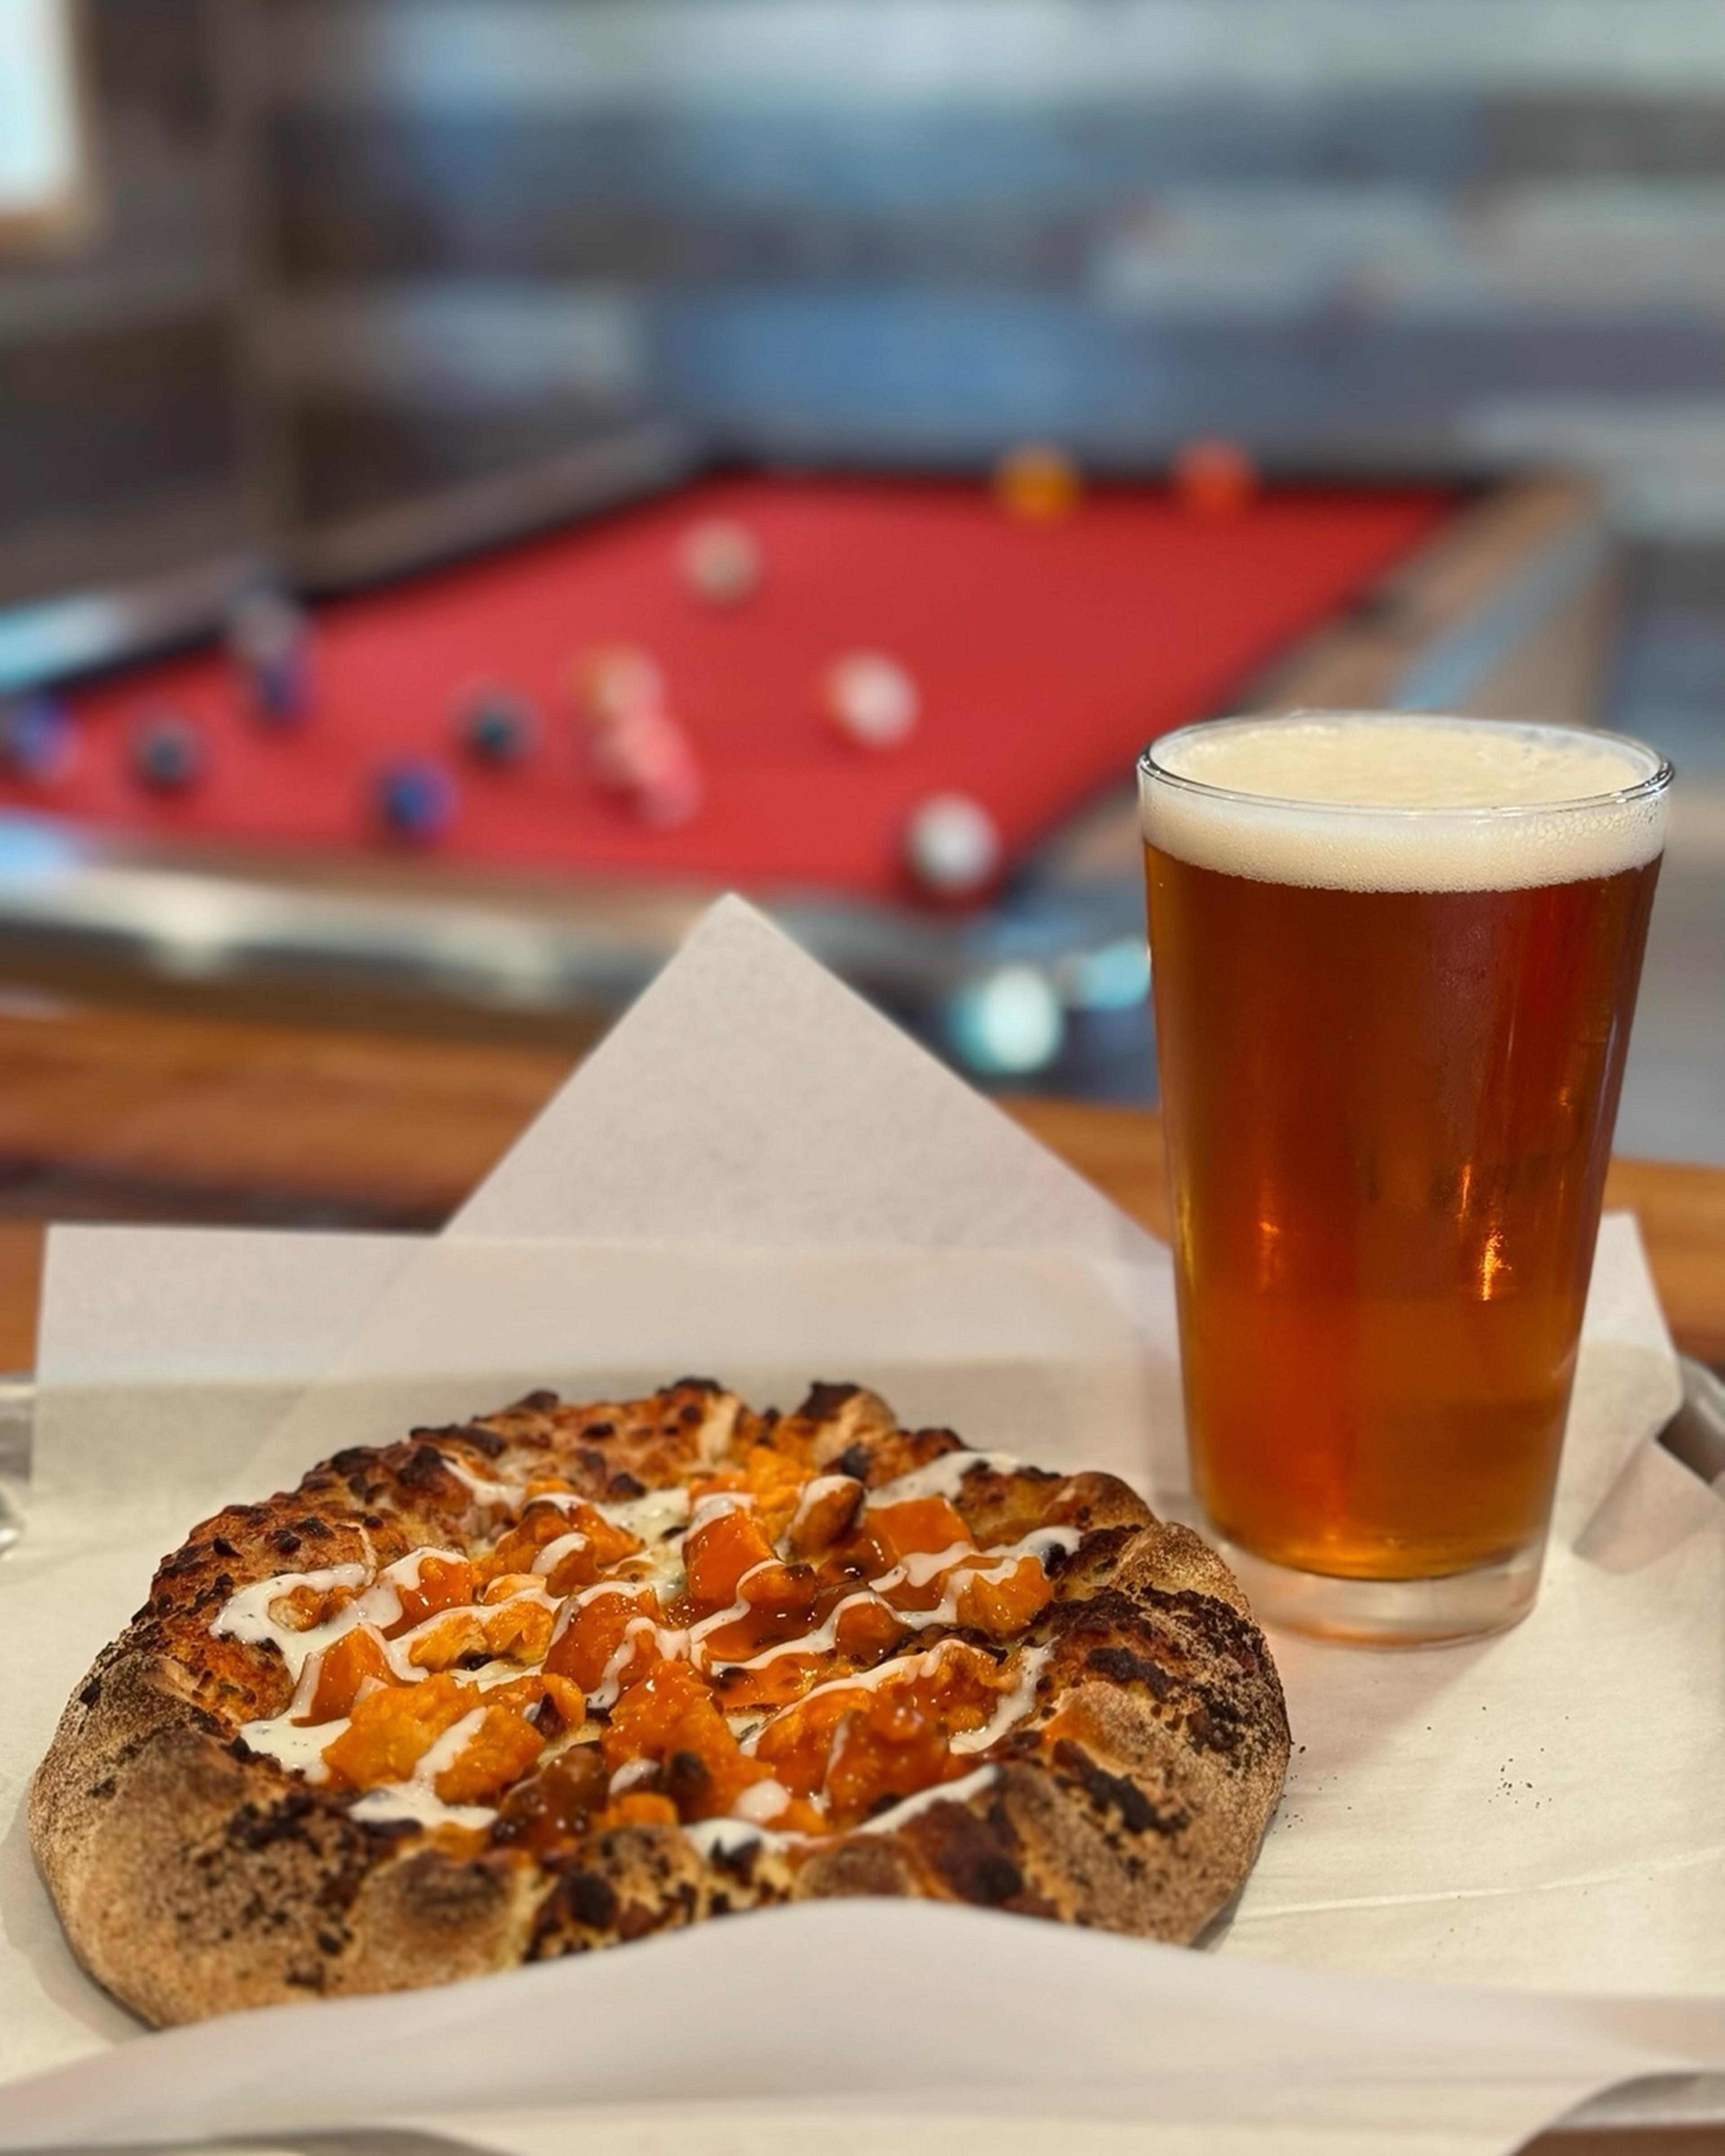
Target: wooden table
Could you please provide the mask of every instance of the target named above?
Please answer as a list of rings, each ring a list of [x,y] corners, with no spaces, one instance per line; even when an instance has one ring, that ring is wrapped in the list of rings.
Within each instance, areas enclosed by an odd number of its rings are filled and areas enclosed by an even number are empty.
[[[568,1073],[568,1053],[557,1049],[39,1007],[0,1013],[0,1368],[27,1368],[32,1361],[42,1222],[53,1217],[429,1229],[440,1224]],[[1686,1352],[1725,1367],[1725,1170],[1619,1160],[1608,1186],[1608,1203],[1637,1211],[1674,1335]],[[1167,1202],[1158,1120],[1146,1111],[1029,1100],[1011,1104],[1019,1120],[1132,1214],[1164,1234]]]

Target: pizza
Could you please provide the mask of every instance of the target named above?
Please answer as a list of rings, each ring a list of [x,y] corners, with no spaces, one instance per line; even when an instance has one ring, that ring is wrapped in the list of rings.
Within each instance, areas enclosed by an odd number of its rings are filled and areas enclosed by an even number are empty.
[[[794,1413],[757,1412],[713,1382],[685,1378],[648,1399],[572,1406],[542,1391],[478,1419],[336,1454],[288,1493],[218,1513],[160,1566],[146,1604],[75,1691],[31,1789],[32,1841],[74,1950],[96,1980],[158,2025],[264,2003],[413,1987],[593,1948],[761,1905],[835,1895],[924,1896],[1185,1943],[1224,1906],[1248,1871],[1281,1788],[1290,1746],[1282,1693],[1269,1652],[1236,1583],[1214,1553],[1106,1473],[1054,1473],[968,1447],[949,1430],[901,1429],[882,1399],[855,1386],[818,1384]]]

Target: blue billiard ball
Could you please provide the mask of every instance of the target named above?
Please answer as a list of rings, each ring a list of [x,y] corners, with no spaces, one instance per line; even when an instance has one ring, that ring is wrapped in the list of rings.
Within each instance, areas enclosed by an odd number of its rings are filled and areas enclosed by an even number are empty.
[[[488,690],[475,693],[464,702],[459,714],[459,732],[463,747],[475,762],[496,767],[514,766],[526,760],[536,747],[540,729],[537,712],[526,699],[506,690]]]
[[[259,718],[272,726],[292,726],[307,716],[311,702],[310,665],[304,652],[290,651],[266,660],[258,660],[249,670],[249,680],[254,708]]]
[[[75,738],[69,715],[59,700],[45,691],[33,690],[0,700],[0,770],[8,776],[33,783],[48,783],[60,776],[70,763]]]
[[[439,764],[420,760],[408,760],[384,766],[372,781],[372,803],[377,817],[388,834],[400,839],[425,843],[439,836],[451,825],[459,805],[459,791],[453,776]]]
[[[269,726],[290,726],[308,715],[311,701],[311,634],[307,617],[296,602],[284,590],[261,585],[241,593],[229,608],[226,634],[230,655],[245,680],[254,716]]]
[[[133,731],[130,750],[131,769],[136,782],[149,791],[164,793],[183,793],[198,784],[204,774],[207,761],[203,737],[194,721],[170,711],[146,717]]]

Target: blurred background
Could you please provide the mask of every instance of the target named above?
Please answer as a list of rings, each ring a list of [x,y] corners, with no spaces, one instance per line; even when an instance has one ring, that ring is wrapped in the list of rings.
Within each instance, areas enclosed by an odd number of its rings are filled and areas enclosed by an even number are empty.
[[[720,850],[612,860],[601,843],[529,878],[364,833],[305,848],[198,820],[171,773],[95,786],[94,763],[146,708],[203,710],[203,675],[137,672],[217,633],[243,591],[295,597],[313,657],[407,578],[579,521],[589,552],[708,470],[742,475],[718,507],[759,536],[788,498],[850,516],[828,482],[967,490],[1001,517],[999,459],[1019,444],[1053,444],[1110,514],[1143,497],[1177,578],[1203,557],[1209,613],[1265,598],[1255,516],[1334,520],[1334,504],[1399,504],[1406,531],[1358,543],[1328,585],[1250,624],[1168,705],[1109,716],[1108,770],[1160,722],[1253,701],[1378,700],[1592,718],[1650,739],[1678,762],[1681,789],[1619,1138],[1625,1150],[1725,1160],[1725,13],[1703,0],[0,0],[0,675],[15,742],[0,847],[0,963],[15,992],[320,1013],[455,1030],[590,1034],[714,884],[739,880],[959,1065],[988,1084],[1147,1099],[1152,1088],[1128,796],[1081,769],[1023,768],[994,802],[987,751],[916,779],[992,806],[1004,855],[973,891],[752,875]],[[56,796],[36,696],[49,690],[70,709],[89,783]],[[1249,506],[1208,495],[1182,456],[1219,441],[1251,475]],[[988,603],[951,627],[957,651],[906,661],[930,681],[1006,629]],[[891,534],[856,563],[821,523],[807,558],[865,591]],[[996,685],[986,732],[1061,726],[1059,709],[1019,710]],[[1076,670],[1111,628],[1056,607]],[[687,714],[697,756],[717,773],[731,756],[718,721]],[[789,589],[770,551],[757,618]],[[413,640],[417,620],[398,611],[366,633]],[[603,623],[572,601],[569,648]]]

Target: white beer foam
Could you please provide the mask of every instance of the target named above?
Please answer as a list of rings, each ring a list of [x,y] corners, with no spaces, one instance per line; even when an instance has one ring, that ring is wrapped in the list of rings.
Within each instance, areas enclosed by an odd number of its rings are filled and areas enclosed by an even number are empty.
[[[1323,713],[1224,721],[1182,730],[1156,742],[1140,774],[1144,837],[1160,851],[1216,871],[1267,881],[1347,890],[1453,891],[1521,888],[1604,877],[1646,863],[1662,850],[1666,824],[1666,788],[1637,793],[1661,767],[1655,752],[1621,737],[1566,727],[1428,716]]]

